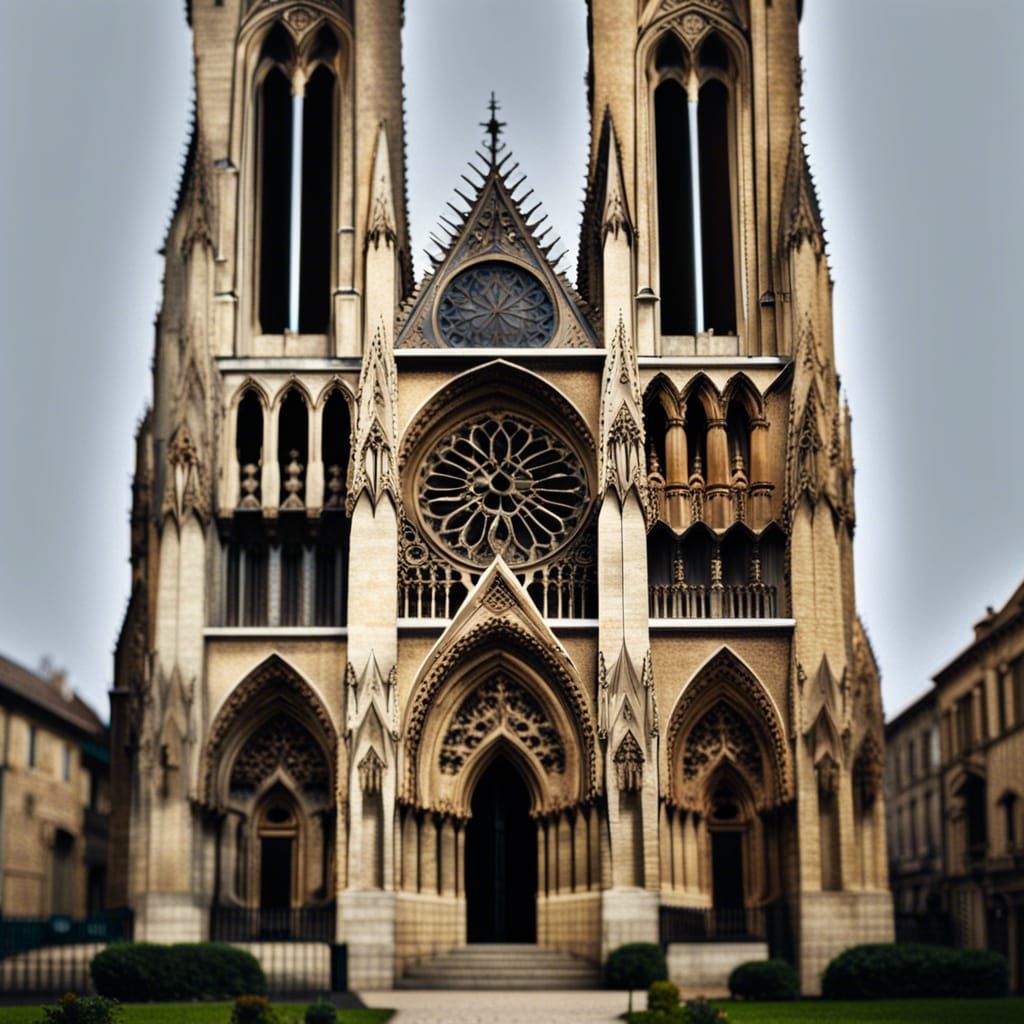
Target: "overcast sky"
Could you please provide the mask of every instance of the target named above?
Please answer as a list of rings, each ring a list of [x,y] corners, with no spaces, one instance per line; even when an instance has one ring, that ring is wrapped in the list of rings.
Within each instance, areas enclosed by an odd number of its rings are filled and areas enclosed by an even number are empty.
[[[1024,419],[1020,411],[1024,364],[1024,60],[1024,4],[1018,0],[807,0],[802,32],[808,145],[826,221],[835,287],[836,356],[853,412],[859,518],[856,545],[858,601],[881,664],[886,705],[890,715],[927,686],[929,677],[965,644],[987,604],[1002,604],[1024,574]],[[6,6],[0,53],[0,328],[0,652],[34,668],[44,654],[68,671],[72,683],[106,716],[114,644],[127,596],[128,511],[134,428],[149,396],[153,320],[159,300],[162,243],[187,137],[190,102],[190,42],[180,0],[35,0]],[[418,273],[429,232],[478,141],[488,94],[497,91],[509,141],[567,246],[574,255],[586,161],[584,0],[406,0],[405,48],[410,202]]]

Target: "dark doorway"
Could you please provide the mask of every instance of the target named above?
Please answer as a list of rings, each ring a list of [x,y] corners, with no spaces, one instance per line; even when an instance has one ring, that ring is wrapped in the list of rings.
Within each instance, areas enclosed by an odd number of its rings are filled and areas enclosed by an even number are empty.
[[[536,941],[536,827],[529,815],[530,803],[529,795],[521,776],[509,762],[501,758],[492,763],[478,782],[472,800],[472,816],[467,827],[466,856],[467,938],[470,943],[532,943]]]
[[[292,853],[293,840],[289,837],[262,837],[261,845],[260,907],[264,910],[290,910],[291,902]]]
[[[741,909],[744,905],[742,839],[742,831],[712,831],[712,874],[713,904],[715,909]]]

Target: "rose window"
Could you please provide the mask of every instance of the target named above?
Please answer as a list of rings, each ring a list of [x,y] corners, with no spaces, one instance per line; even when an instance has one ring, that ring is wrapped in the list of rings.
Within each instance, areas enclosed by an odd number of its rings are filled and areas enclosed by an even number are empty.
[[[420,468],[418,502],[422,519],[445,549],[475,566],[488,566],[498,554],[512,565],[532,563],[548,556],[575,533],[586,511],[588,491],[585,469],[570,447],[550,431],[519,416],[507,413],[490,413],[465,422],[435,445]]]
[[[491,261],[473,265],[455,276],[442,295],[438,308],[438,325],[441,336],[447,345],[454,347],[543,347],[550,342],[555,330],[555,313],[551,295],[534,275],[512,263]]]

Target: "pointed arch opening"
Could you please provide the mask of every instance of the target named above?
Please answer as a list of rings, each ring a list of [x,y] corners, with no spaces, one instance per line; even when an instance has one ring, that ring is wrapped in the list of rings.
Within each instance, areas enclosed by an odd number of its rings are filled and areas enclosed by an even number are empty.
[[[465,877],[467,941],[471,943],[534,943],[537,936],[537,829],[530,815],[532,801],[529,787],[515,758],[501,749],[489,762],[475,781],[471,803],[471,815],[466,830]]]

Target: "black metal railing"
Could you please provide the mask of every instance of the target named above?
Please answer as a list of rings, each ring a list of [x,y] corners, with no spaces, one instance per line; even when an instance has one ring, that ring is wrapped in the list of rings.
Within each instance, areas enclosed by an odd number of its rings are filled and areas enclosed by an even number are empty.
[[[285,909],[248,908],[213,906],[210,913],[210,938],[215,941],[239,942],[260,941],[312,941],[333,943],[336,929],[335,906],[333,902],[325,905]]]
[[[766,937],[765,916],[763,908],[694,908],[662,906],[660,910],[659,930],[661,944],[676,942],[747,941],[764,941]]]
[[[47,919],[27,918],[0,918],[0,991],[6,994],[50,994],[68,991],[88,991],[91,983],[89,968],[92,958],[98,950],[111,941],[131,939],[133,918],[130,908],[119,908],[78,920],[64,915],[55,915]]]

